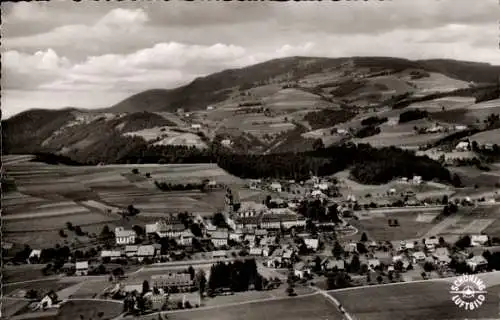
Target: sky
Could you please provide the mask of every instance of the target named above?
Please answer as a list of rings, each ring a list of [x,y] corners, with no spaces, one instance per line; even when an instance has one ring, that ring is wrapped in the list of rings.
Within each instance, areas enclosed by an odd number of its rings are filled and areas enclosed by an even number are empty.
[[[294,56],[344,57],[349,56],[389,56],[413,59],[446,58],[490,63],[500,65],[499,32],[500,5],[494,0],[440,0],[332,1],[282,2],[260,1],[254,2],[176,1],[81,1],[53,0],[49,2],[2,3],[2,80],[2,112],[4,118],[31,108],[55,109],[64,107],[99,108],[108,107],[135,93],[154,88],[173,88],[188,83],[197,77],[231,68],[237,68],[275,58]]]

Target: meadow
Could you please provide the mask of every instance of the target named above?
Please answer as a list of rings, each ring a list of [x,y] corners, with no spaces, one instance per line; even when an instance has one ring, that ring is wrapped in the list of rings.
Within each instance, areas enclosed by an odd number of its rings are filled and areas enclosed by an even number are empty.
[[[466,311],[457,307],[453,302],[449,293],[450,283],[446,281],[427,281],[425,282],[399,284],[335,291],[328,292],[332,296],[337,298],[346,310],[359,320],[374,320],[397,319],[419,320],[424,319],[450,319],[475,318],[491,319],[498,318],[498,310],[500,286],[494,286],[487,288],[486,302],[479,308],[473,311]],[[360,295],[369,298],[360,303]]]

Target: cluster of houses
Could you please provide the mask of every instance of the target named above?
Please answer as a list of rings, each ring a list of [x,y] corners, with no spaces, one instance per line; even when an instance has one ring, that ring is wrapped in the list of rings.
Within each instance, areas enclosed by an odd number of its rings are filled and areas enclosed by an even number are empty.
[[[334,183],[328,180],[319,178],[313,175],[311,178],[305,181],[296,182],[295,180],[280,181],[263,181],[259,179],[257,180],[250,180],[248,187],[253,190],[266,190],[277,193],[287,192],[300,195],[305,198],[324,199],[328,198],[329,194],[336,190]]]

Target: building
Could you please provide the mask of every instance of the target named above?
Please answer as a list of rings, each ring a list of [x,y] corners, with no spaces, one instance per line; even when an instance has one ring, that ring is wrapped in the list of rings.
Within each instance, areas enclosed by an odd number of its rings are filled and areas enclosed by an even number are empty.
[[[345,244],[344,247],[344,251],[350,253],[356,253],[357,251],[357,243],[351,241],[351,242]]]
[[[456,145],[455,150],[460,151],[468,151],[469,149],[469,142],[465,141],[462,141],[460,142]]]
[[[488,261],[481,255],[476,255],[471,258],[466,260],[466,263],[472,270],[474,272],[487,269],[488,265]]]
[[[243,235],[243,233],[241,229],[238,229],[234,232],[230,232],[229,235],[229,240],[231,240],[237,242],[241,242]]]
[[[103,259],[106,258],[112,260],[110,261],[116,260],[120,258],[122,254],[121,251],[113,250],[102,250],[101,253],[100,257]]]
[[[191,246],[193,241],[194,236],[192,232],[189,230],[184,230],[181,234],[176,240],[177,244],[184,246]]]
[[[228,244],[228,239],[229,235],[227,231],[217,231],[211,234],[211,241],[215,247],[227,246]]]
[[[340,271],[345,270],[345,261],[343,260],[338,260],[329,258],[325,258],[322,262],[321,264],[324,271],[331,271],[338,270]]]
[[[282,225],[284,229],[297,228],[301,227],[305,227],[306,223],[306,219],[302,217],[300,217],[295,214],[282,214],[281,216],[280,214],[281,220],[281,225]]]
[[[259,216],[267,211],[268,211],[268,209],[266,205],[252,201],[245,201],[240,203],[240,207],[236,213],[237,218],[238,217],[255,217]]]
[[[137,256],[140,261],[146,258],[153,258],[155,255],[155,251],[156,253],[155,247],[152,245],[141,245],[140,247],[139,245],[137,252]]]
[[[446,265],[450,263],[451,261],[450,253],[448,249],[444,247],[440,248],[437,248],[433,254],[432,255],[432,256],[437,264]]]
[[[197,130],[201,129],[201,124],[193,124],[192,123],[191,128]]]
[[[254,217],[237,217],[235,220],[236,225],[237,229],[243,229],[241,230],[248,229],[256,229],[261,223],[262,216],[256,216]]]
[[[281,228],[281,217],[278,215],[273,214],[269,214],[263,216],[260,223],[260,227],[264,229],[271,230],[276,230]]]
[[[484,246],[488,243],[489,239],[487,235],[472,235],[471,238],[471,245],[474,246]]]
[[[221,142],[222,145],[228,147],[232,145],[234,143],[229,139],[223,139]]]
[[[50,292],[46,294],[36,306],[34,309],[37,310],[45,310],[56,306],[57,302],[57,296],[55,292],[51,290]]]
[[[304,262],[298,262],[298,263],[294,265],[294,275],[300,279],[302,279],[307,276],[310,275],[310,270],[306,265]]]
[[[180,236],[185,229],[186,229],[184,225],[180,220],[173,216],[170,216],[170,217],[156,222],[157,225],[156,230],[157,235],[162,238],[166,237],[171,238],[175,238]]]
[[[217,251],[212,251],[212,258],[216,259],[219,258],[225,258],[227,254],[227,251],[225,250],[215,250]]]
[[[125,255],[128,257],[135,257],[137,256],[137,252],[139,247],[138,245],[127,245],[125,248]]]
[[[88,272],[89,266],[88,261],[83,261],[79,262],[76,262],[75,266],[76,272],[75,270],[75,275],[80,276],[84,276],[88,274]]]
[[[255,244],[256,238],[254,234],[248,234],[244,236],[244,242],[248,242],[248,245],[251,247],[255,246]]]
[[[305,238],[304,241],[305,244],[308,249],[311,249],[315,251],[318,249],[319,245],[319,239]]]
[[[421,251],[417,251],[419,252],[414,252],[412,256],[413,262],[414,263],[425,261],[426,257],[425,253]]]
[[[31,263],[32,260],[38,261],[40,259],[41,253],[42,250],[38,249],[33,249],[30,253],[29,257],[28,258],[28,263]]]
[[[373,269],[379,267],[380,267],[381,263],[379,259],[369,259],[367,263],[368,266]]]
[[[136,232],[133,230],[126,230],[122,227],[116,227],[115,230],[115,234],[116,244],[121,245],[135,244],[136,235]]]
[[[188,289],[193,286],[193,282],[189,273],[166,273],[168,274],[154,275],[151,276],[151,283],[152,287],[162,288],[166,289],[174,287],[181,289]]]
[[[270,184],[270,189],[273,191],[277,192],[281,192],[283,191],[282,186],[279,182],[274,182]]]
[[[263,249],[261,248],[257,248],[253,247],[255,248],[251,248],[249,252],[249,255],[258,256],[262,256],[263,254]]]
[[[455,125],[455,130],[460,131],[466,130],[468,127],[465,125]]]

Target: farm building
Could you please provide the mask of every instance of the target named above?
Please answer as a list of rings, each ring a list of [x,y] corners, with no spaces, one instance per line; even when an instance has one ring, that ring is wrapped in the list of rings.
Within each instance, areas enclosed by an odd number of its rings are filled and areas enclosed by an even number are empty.
[[[57,296],[55,292],[54,291],[50,291],[50,292],[46,294],[36,306],[34,309],[37,310],[45,310],[51,308],[55,306],[57,302]]]
[[[241,202],[240,207],[236,214],[239,217],[252,217],[257,216],[264,212],[268,210],[266,206],[263,204],[252,201],[243,201],[245,202]]]
[[[488,265],[488,261],[481,255],[476,255],[471,258],[466,260],[466,263],[474,272],[477,271],[486,269]]]
[[[261,218],[260,216],[257,216],[253,217],[239,217],[235,219],[237,229],[254,229],[258,227],[261,222]]]
[[[257,256],[262,256],[263,251],[262,248],[251,248],[249,252],[250,255]]]
[[[228,147],[232,145],[234,143],[229,139],[223,139],[221,142],[222,145]]]
[[[193,284],[193,282],[189,273],[167,273],[169,274],[153,275],[151,277],[151,282],[154,287],[161,288],[165,288],[176,287],[180,289],[186,289],[190,288]]]
[[[226,257],[227,253],[227,251],[225,250],[215,250],[217,251],[212,251],[212,257],[215,258],[222,258]]]
[[[191,128],[197,130],[201,129],[201,124],[193,124],[192,123]]]
[[[471,245],[474,246],[482,246],[486,245],[489,239],[487,235],[472,235],[471,238]]]
[[[131,244],[135,244],[136,234],[134,230],[126,230],[122,227],[116,227],[115,230],[115,234],[116,244],[121,245],[126,244],[124,245]]]
[[[345,261],[343,260],[338,260],[329,258],[325,258],[322,262],[321,264],[324,271],[344,270],[345,268]]]
[[[255,241],[256,239],[255,235],[251,234],[247,234],[246,236],[245,234],[244,241],[247,242],[248,242],[250,247],[256,246],[255,245]]]
[[[282,190],[282,185],[278,182],[274,182],[269,185],[271,186],[269,186],[272,191],[278,192],[282,192],[283,188]]]
[[[76,262],[75,267],[76,270],[75,275],[82,276],[87,275],[88,273],[89,266],[88,261],[79,261],[81,262]]]
[[[357,245],[356,243],[351,241],[351,242],[345,244],[344,247],[344,251],[346,252],[353,253],[357,252]]]
[[[379,259],[369,259],[367,263],[368,266],[372,268],[375,268],[380,267],[381,262],[380,261]]]
[[[424,252],[420,251],[413,253],[412,258],[414,263],[418,262],[423,261],[426,259],[426,256]]]
[[[38,260],[40,258],[42,250],[38,249],[33,249],[30,253],[29,257],[28,258],[28,263],[31,263],[32,260]]]
[[[125,248],[125,255],[128,257],[133,257],[137,256],[137,253],[139,246],[135,245],[127,245]]]
[[[456,145],[455,150],[460,151],[468,151],[469,149],[469,142],[465,141],[462,141],[460,142]]]
[[[185,227],[183,223],[175,217],[169,217],[171,218],[161,220],[156,222],[157,226],[157,230],[156,232],[159,237],[167,237],[172,238],[179,237],[185,229]]]
[[[176,242],[180,245],[187,246],[191,246],[193,241],[194,236],[192,232],[190,230],[186,230],[181,233],[181,234],[176,240]]]
[[[114,251],[108,250],[102,250],[101,253],[100,257],[103,258],[108,258],[111,260],[115,260],[120,258],[122,254],[121,251],[113,250]]]

